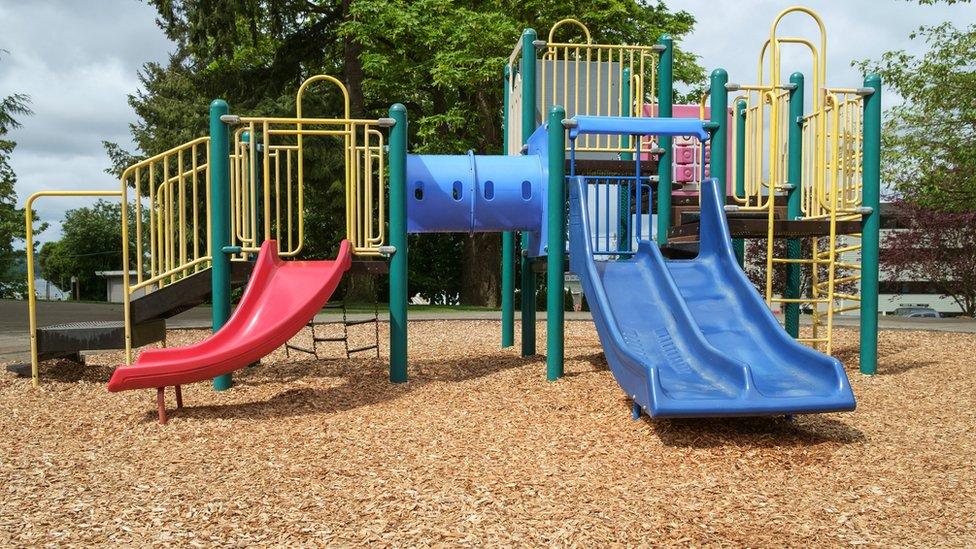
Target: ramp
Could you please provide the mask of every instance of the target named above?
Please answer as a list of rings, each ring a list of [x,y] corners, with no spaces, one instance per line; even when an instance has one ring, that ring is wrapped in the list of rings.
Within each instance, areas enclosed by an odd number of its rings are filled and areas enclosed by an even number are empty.
[[[302,328],[327,302],[351,264],[350,244],[345,240],[341,243],[337,258],[331,261],[283,261],[278,257],[276,241],[269,240],[262,245],[251,279],[239,304],[226,324],[210,338],[196,344],[184,347],[148,350],[143,352],[134,364],[116,369],[108,385],[109,391],[164,387],[208,380],[243,367],[259,359],[282,345]]]
[[[642,241],[632,258],[594,261],[584,179],[570,182],[570,269],[579,274],[610,368],[618,383],[642,410],[653,417],[691,417],[790,414],[853,410],[856,404],[845,372],[840,362],[794,341],[781,327],[735,261],[723,209],[723,197],[714,180],[702,184],[701,250],[695,259],[665,260],[655,245]]]

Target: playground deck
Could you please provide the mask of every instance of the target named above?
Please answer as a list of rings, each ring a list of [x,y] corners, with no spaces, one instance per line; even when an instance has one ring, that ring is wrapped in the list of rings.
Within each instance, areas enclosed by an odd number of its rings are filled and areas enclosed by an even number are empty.
[[[976,424],[976,371],[971,360],[976,334],[881,331],[879,376],[858,375],[856,331],[838,329],[837,354],[846,364],[858,402],[857,413],[802,416],[792,423],[776,418],[631,422],[628,403],[609,373],[592,322],[567,323],[566,377],[555,384],[544,381],[545,359],[520,359],[515,350],[500,350],[493,336],[473,340],[471,334],[498,334],[497,321],[451,321],[411,323],[412,379],[407,385],[390,385],[385,358],[288,362],[279,349],[261,367],[239,371],[236,390],[215,394],[206,383],[185,387],[186,409],[172,413],[168,427],[157,426],[153,391],[108,394],[109,366],[46,371],[40,391],[7,372],[0,373],[0,433],[0,545],[255,543],[408,545],[459,544],[727,544],[757,546],[808,545],[971,545],[976,542],[976,463],[972,425]],[[203,338],[205,331],[172,332],[170,345]],[[91,357],[107,365],[122,361],[120,353]]]

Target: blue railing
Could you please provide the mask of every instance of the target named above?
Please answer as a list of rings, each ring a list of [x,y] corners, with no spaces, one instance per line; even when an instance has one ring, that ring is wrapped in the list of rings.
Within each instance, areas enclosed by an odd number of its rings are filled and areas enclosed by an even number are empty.
[[[568,179],[582,179],[585,184],[586,193],[584,199],[591,231],[590,238],[594,256],[628,256],[633,254],[640,239],[649,240],[651,227],[650,219],[645,222],[643,218],[649,209],[644,207],[645,203],[651,204],[651,177],[637,178],[633,176],[575,176]]]

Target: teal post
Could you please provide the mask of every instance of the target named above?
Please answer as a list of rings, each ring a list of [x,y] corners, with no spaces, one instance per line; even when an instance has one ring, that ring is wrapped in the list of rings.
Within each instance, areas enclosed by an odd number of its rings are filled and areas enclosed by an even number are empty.
[[[522,35],[521,53],[522,61],[521,71],[522,81],[522,118],[521,131],[523,144],[527,143],[529,138],[536,128],[536,55],[534,43],[538,35],[533,29],[525,29]],[[521,242],[523,254],[520,261],[521,275],[521,317],[522,329],[521,334],[522,356],[531,356],[536,354],[536,305],[535,301],[536,287],[535,275],[532,269],[532,260],[524,253],[528,248],[528,233],[522,232]]]
[[[631,240],[629,228],[630,208],[631,210],[629,188],[621,183],[618,187],[618,225],[617,229],[618,241],[617,250],[622,251],[629,251]],[[629,67],[623,69],[623,73],[621,85],[621,116],[628,118],[631,114],[632,98],[631,71]],[[630,143],[630,138],[626,136],[620,136],[620,148],[630,151],[633,147]],[[629,152],[623,152],[619,154],[621,160],[633,160],[633,154]]]
[[[513,231],[504,231],[502,235],[502,251],[501,292],[502,322],[501,347],[506,348],[514,345],[514,275],[515,253],[515,235]],[[509,143],[510,135],[509,120],[511,73],[510,65],[506,65],[504,71],[503,141],[503,149],[502,154],[509,155]]]
[[[664,151],[659,160],[658,175],[659,179],[657,191],[657,241],[660,246],[667,243],[671,222],[672,170],[672,146],[673,138],[669,136],[659,136],[659,147]],[[658,117],[669,118],[673,116],[673,39],[666,34],[659,39],[658,44],[663,47],[658,64]]]
[[[796,72],[790,76],[790,82],[793,86],[789,93],[788,150],[787,182],[790,186],[787,195],[787,219],[794,220],[801,217],[802,159],[802,138],[804,95],[804,78],[802,73]],[[801,275],[801,264],[790,261],[786,267],[786,279],[785,298],[796,299],[800,298]],[[799,337],[800,306],[798,302],[787,302],[785,312],[785,329],[794,338]],[[795,238],[787,240],[787,258],[791,260],[800,260],[802,254],[801,241]]]
[[[864,86],[874,91],[864,98],[863,117],[863,164],[862,168],[863,206],[871,210],[864,217],[862,229],[862,243],[860,333],[860,371],[864,374],[874,375],[877,368],[879,267],[880,211],[880,159],[881,137],[881,77],[875,73],[865,77]]]
[[[390,381],[394,383],[407,382],[408,351],[407,336],[407,305],[408,253],[406,219],[406,174],[408,117],[406,107],[401,104],[395,104],[389,108],[389,115],[395,122],[390,132],[389,143],[389,224],[390,244],[393,248],[390,264],[390,281],[389,298],[390,320]]]
[[[747,102],[739,98],[735,105],[735,148],[736,168],[734,176],[735,194],[742,198],[745,194],[745,144],[746,114]],[[733,239],[733,248],[738,263],[740,267],[744,267],[744,240],[740,238]]]
[[[210,185],[211,245],[212,267],[211,271],[212,297],[212,331],[217,332],[229,320],[231,305],[230,257],[222,249],[230,244],[230,181],[229,176],[230,162],[229,151],[230,147],[228,127],[220,118],[229,113],[228,103],[221,99],[215,99],[210,106]],[[228,390],[232,385],[232,375],[226,374],[213,379],[213,388],[218,391]]]
[[[562,378],[564,371],[564,262],[566,245],[565,176],[565,130],[562,123],[566,113],[562,106],[556,105],[549,110],[547,127],[548,141],[548,157],[547,259],[547,347],[546,364],[547,380],[552,381]]]
[[[723,69],[716,69],[711,73],[710,86],[710,121],[717,127],[712,136],[710,146],[710,177],[717,180],[723,193],[727,193],[727,167],[728,125],[727,121],[728,97],[728,91],[726,87],[728,80],[727,72]]]

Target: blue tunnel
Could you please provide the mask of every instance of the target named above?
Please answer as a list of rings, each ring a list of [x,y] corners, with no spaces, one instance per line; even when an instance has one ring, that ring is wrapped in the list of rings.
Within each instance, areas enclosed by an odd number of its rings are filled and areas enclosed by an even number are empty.
[[[511,156],[477,155],[470,152],[466,155],[407,155],[407,229],[409,233],[464,232],[538,231],[543,223],[543,206],[544,196],[542,160],[538,155]]]

